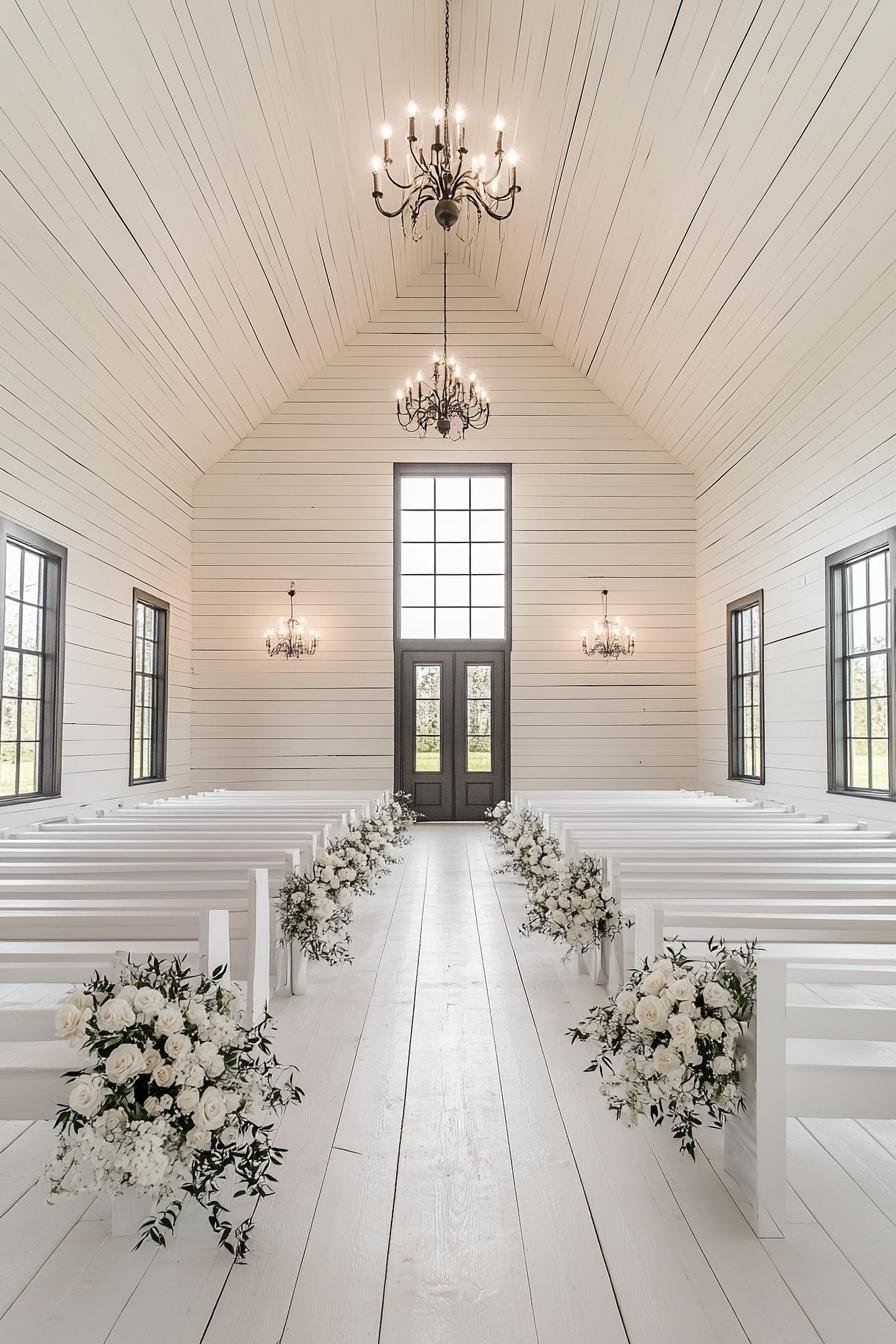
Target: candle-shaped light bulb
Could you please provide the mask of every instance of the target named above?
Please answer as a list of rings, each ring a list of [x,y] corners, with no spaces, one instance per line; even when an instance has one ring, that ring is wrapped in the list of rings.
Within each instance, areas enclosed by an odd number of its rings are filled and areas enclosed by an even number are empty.
[[[511,188],[515,188],[517,183],[517,166],[519,162],[519,157],[515,149],[511,149],[507,155],[507,159],[511,167]]]
[[[438,366],[440,359],[439,354],[433,350],[432,355],[432,361],[435,366]]]
[[[390,157],[389,150],[389,144],[392,133],[392,128],[390,124],[386,122],[381,126],[381,133],[383,141],[383,157],[384,161],[388,162]]]
[[[407,105],[408,127],[407,138],[412,141],[416,139],[415,128],[415,120],[418,110],[416,103],[411,100]]]
[[[422,371],[418,370],[416,375],[416,379],[419,384],[422,380]]]
[[[502,115],[498,114],[494,120],[494,127],[496,131],[501,132],[505,129],[505,120]]]
[[[465,137],[464,132],[464,127],[466,116],[466,112],[463,106],[457,104],[454,114],[456,129],[458,150],[462,151],[465,147],[464,142]]]
[[[374,193],[380,193],[380,175],[383,165],[383,160],[378,156],[373,156],[370,162],[373,178],[373,187]]]
[[[408,117],[412,118],[416,116],[418,111],[417,105],[414,101],[410,101],[407,105],[406,109]]]
[[[503,148],[503,134],[505,126],[504,118],[499,114],[495,119],[494,124],[496,132],[496,155],[500,156]]]
[[[477,379],[477,375],[475,371],[471,371],[470,378],[471,386],[476,384]]]
[[[436,106],[433,110],[432,114],[432,118],[436,125],[440,125],[442,118],[443,110],[440,106]]]
[[[397,402],[400,402],[401,396],[401,388],[396,389],[395,396]]]

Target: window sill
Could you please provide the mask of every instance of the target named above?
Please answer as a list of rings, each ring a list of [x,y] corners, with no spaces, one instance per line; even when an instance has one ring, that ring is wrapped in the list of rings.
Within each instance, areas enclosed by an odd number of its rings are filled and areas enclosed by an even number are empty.
[[[879,801],[889,803],[896,803],[896,794],[885,791],[866,790],[843,787],[828,787],[827,794],[831,795],[861,798],[872,801]]]
[[[13,795],[0,797],[0,806],[23,805],[45,801],[51,801],[61,797],[61,790],[25,795]]]

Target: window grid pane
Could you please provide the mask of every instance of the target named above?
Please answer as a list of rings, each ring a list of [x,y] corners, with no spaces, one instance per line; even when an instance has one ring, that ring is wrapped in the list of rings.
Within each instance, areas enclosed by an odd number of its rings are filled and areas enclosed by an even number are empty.
[[[20,542],[10,540],[5,544],[6,584],[2,670],[2,701],[0,705],[0,797],[29,797],[40,792],[47,680],[45,635],[47,626],[47,557],[41,552]]]
[[[428,476],[409,475],[401,477],[399,535],[401,584],[400,637],[404,639],[441,639],[463,641],[473,638],[506,639],[505,581],[506,547],[505,477],[501,476]]]
[[[760,607],[758,601],[731,611],[729,631],[731,680],[729,691],[730,700],[731,777],[760,780],[762,776],[761,633]]]
[[[841,668],[842,707],[838,728],[842,743],[843,778],[834,782],[849,789],[888,793],[890,789],[890,725],[889,694],[892,635],[889,600],[890,574],[889,549],[885,548],[836,567],[834,577],[842,604],[840,628],[835,634]]]

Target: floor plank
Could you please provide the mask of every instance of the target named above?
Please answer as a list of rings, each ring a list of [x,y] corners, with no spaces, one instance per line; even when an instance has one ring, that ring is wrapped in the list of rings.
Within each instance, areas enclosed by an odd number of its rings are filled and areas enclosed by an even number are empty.
[[[451,827],[439,841],[439,863],[429,869],[398,1176],[380,1337],[383,1344],[458,1344],[493,1344],[498,1338],[533,1344],[536,1338],[491,1021],[466,860],[463,828]]]

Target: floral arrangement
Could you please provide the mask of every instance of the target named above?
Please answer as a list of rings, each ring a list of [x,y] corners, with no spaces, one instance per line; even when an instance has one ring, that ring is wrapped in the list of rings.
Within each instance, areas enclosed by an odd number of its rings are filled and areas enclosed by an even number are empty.
[[[487,815],[486,824],[494,841],[508,856],[508,868],[524,881],[527,889],[527,905],[520,931],[525,934],[541,933],[555,940],[567,943],[570,950],[584,951],[614,937],[623,924],[617,900],[603,888],[600,863],[591,856],[570,860],[536,814],[528,810],[516,811],[504,800]]]
[[[351,922],[353,901],[358,895],[370,892],[380,872],[398,860],[401,846],[409,842],[411,827],[417,819],[408,794],[396,793],[376,813],[319,854],[310,873],[291,872],[279,892],[280,941],[285,945],[295,942],[313,959],[337,964],[351,960],[349,927]]]
[[[626,1125],[635,1126],[641,1116],[648,1116],[658,1126],[668,1119],[682,1151],[695,1156],[695,1130],[706,1116],[718,1128],[726,1115],[743,1108],[741,1038],[752,1016],[755,993],[755,942],[729,951],[723,942],[711,940],[707,959],[695,962],[685,954],[683,945],[669,945],[665,954],[635,971],[607,1006],[594,1008],[584,1022],[571,1029],[572,1040],[587,1042],[597,1049],[588,1071],[599,1070],[602,1077],[601,1091],[609,1106]]]
[[[52,1198],[83,1194],[146,1195],[153,1210],[140,1229],[137,1246],[148,1238],[163,1246],[188,1197],[203,1205],[220,1243],[239,1260],[245,1259],[254,1216],[233,1222],[218,1196],[222,1181],[230,1178],[235,1196],[266,1197],[273,1193],[273,1169],[281,1163],[284,1149],[274,1146],[272,1116],[303,1097],[292,1069],[281,1069],[271,1051],[267,1017],[252,1029],[240,1025],[240,995],[224,984],[224,968],[200,975],[189,974],[180,960],[151,957],[139,963],[126,962],[115,976],[100,973],[66,997],[56,1013],[56,1033],[90,1056],[90,1065],[64,1075],[71,1085],[67,1102],[56,1114],[57,1146],[45,1173]]]

